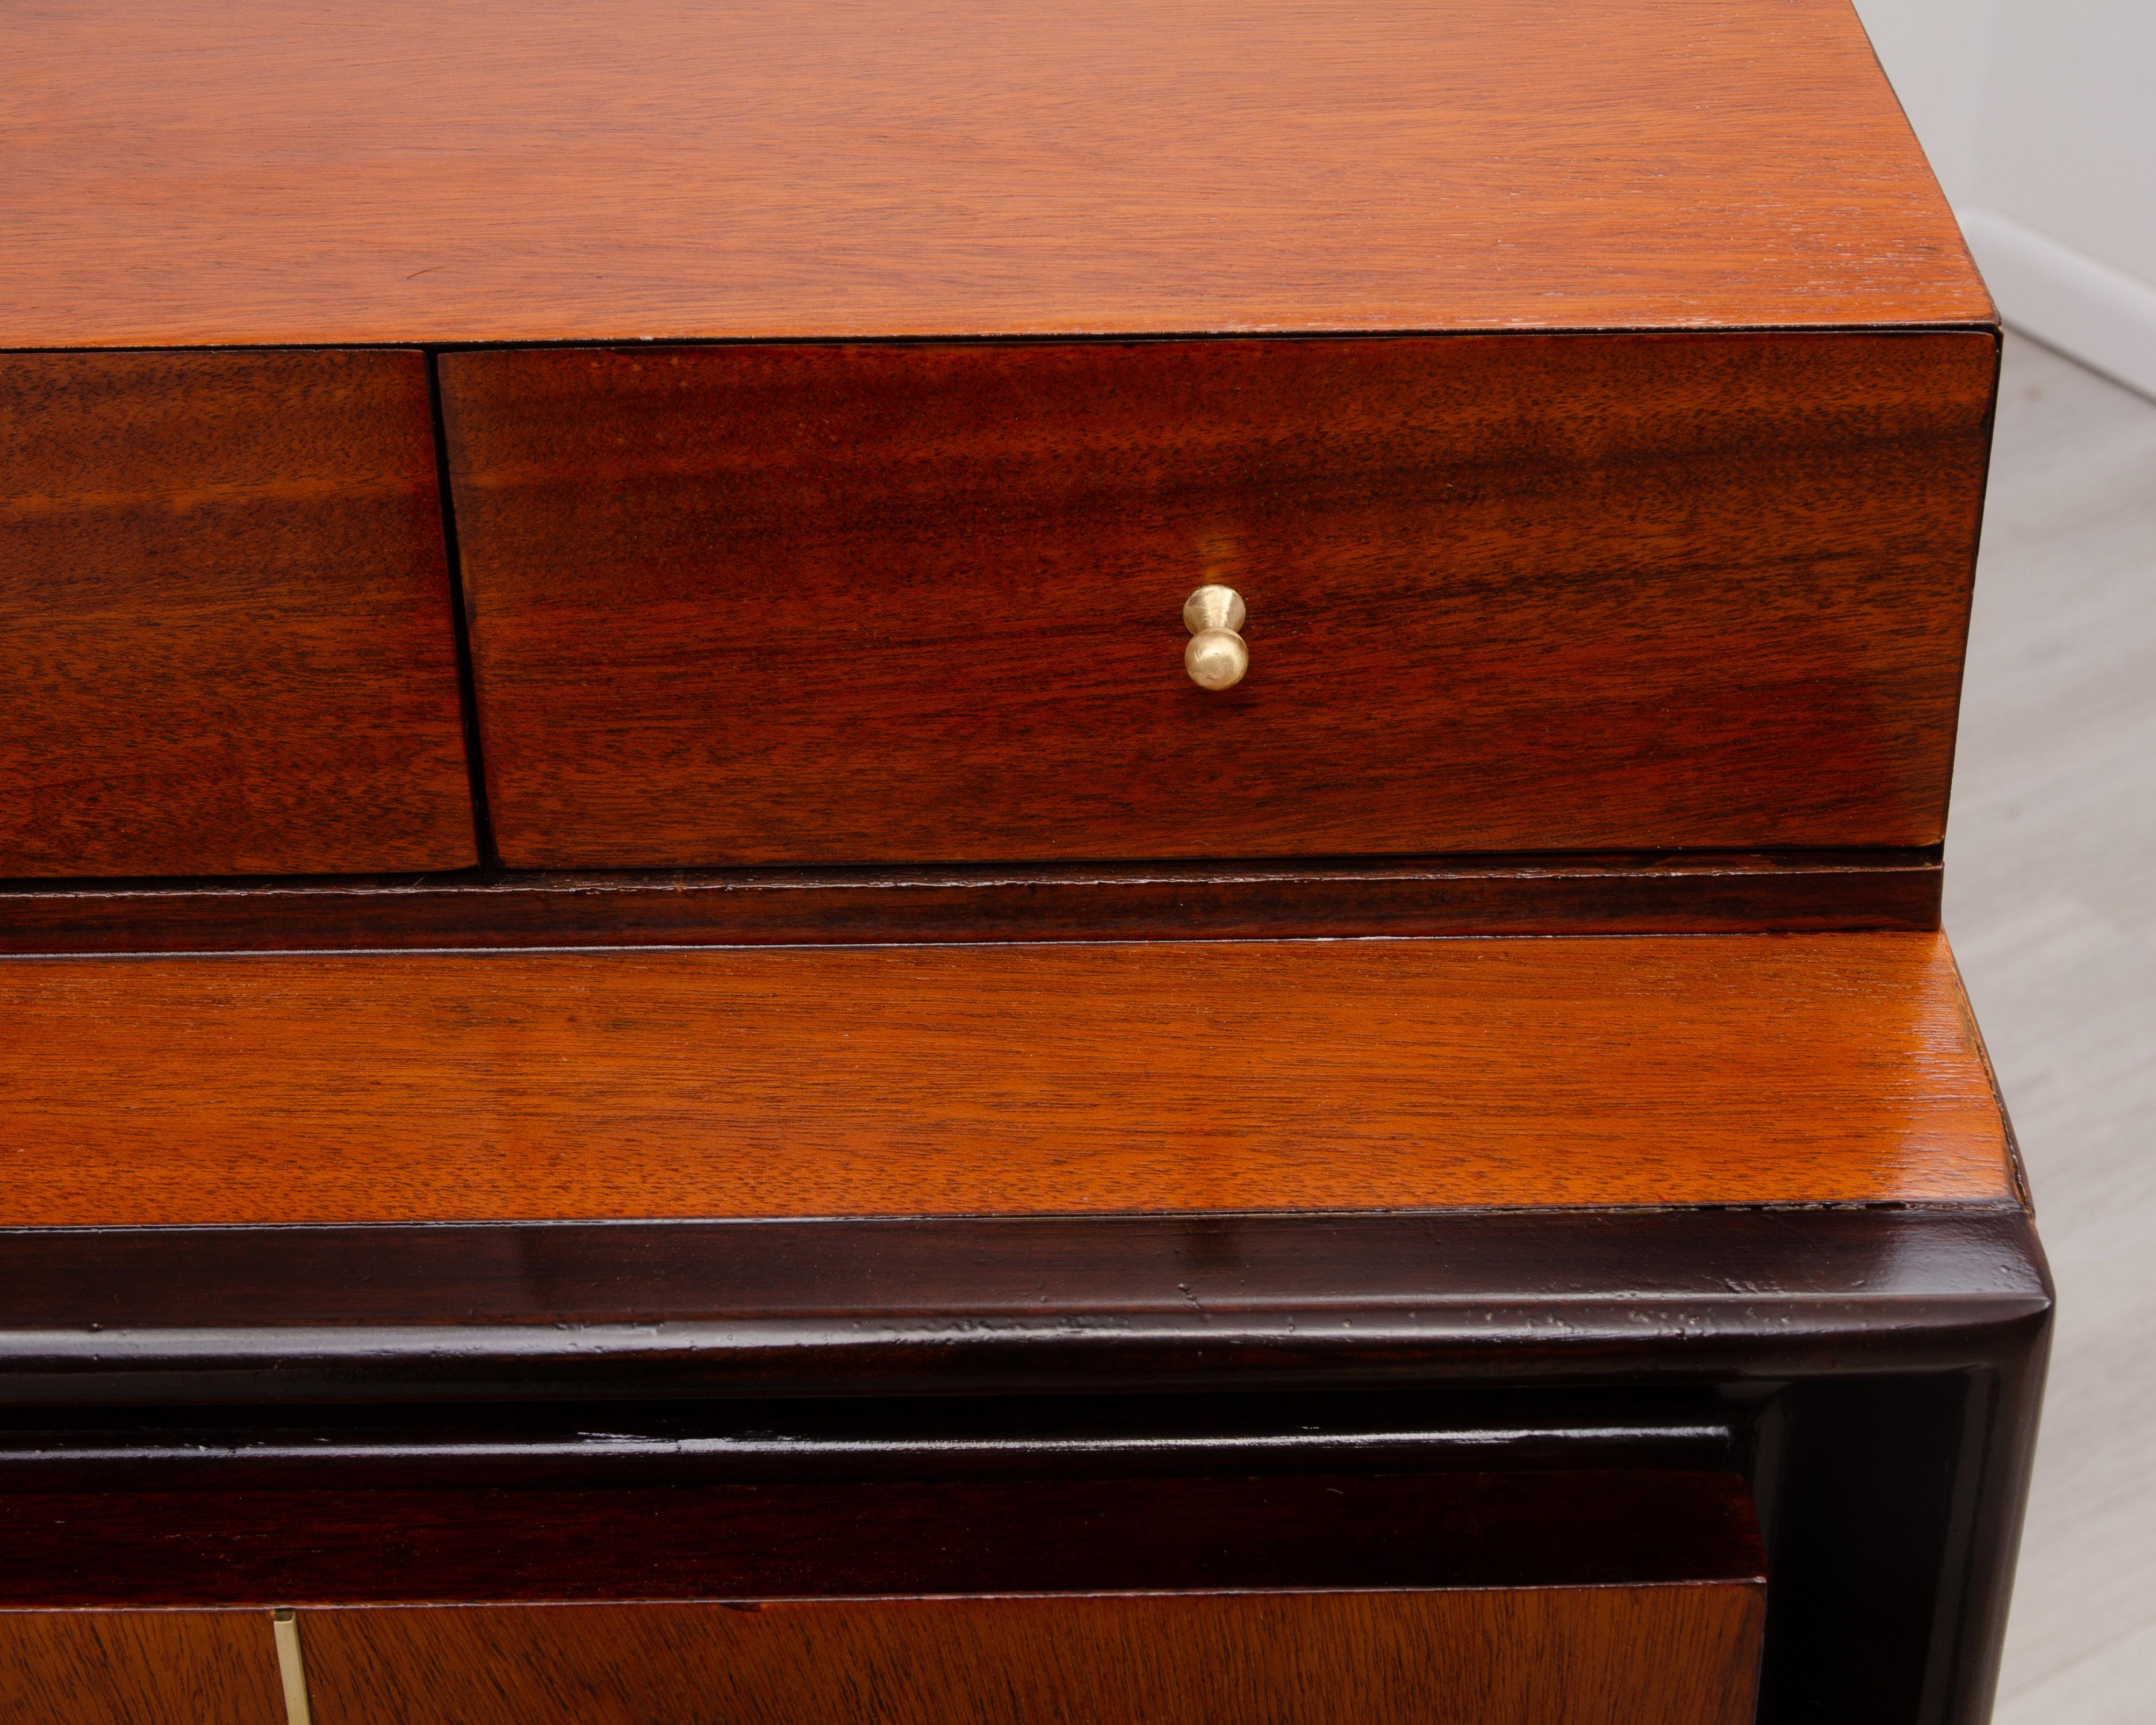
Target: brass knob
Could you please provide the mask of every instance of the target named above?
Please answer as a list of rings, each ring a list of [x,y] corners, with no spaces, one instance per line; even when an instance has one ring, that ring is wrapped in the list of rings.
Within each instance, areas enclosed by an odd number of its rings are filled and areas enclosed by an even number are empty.
[[[1244,678],[1249,665],[1249,649],[1239,633],[1247,614],[1245,601],[1233,588],[1216,583],[1199,587],[1183,602],[1183,619],[1192,637],[1184,651],[1185,669],[1192,680],[1204,689],[1218,691],[1229,688]]]

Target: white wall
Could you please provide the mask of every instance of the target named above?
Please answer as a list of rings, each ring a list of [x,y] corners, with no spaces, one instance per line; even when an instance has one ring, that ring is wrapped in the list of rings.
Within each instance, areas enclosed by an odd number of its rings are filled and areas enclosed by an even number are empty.
[[[1996,0],[1855,0],[1859,15],[1943,187],[1957,207],[1973,201],[1977,181],[1979,100],[1982,95]]]
[[[2007,321],[2143,392],[2156,396],[2156,0],[1855,0]]]

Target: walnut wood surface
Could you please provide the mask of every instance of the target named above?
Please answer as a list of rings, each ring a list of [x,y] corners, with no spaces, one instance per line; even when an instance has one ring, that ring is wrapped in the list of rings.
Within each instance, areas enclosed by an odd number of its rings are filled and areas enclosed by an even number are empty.
[[[1943,939],[1886,933],[1800,937],[747,949],[696,952],[10,960],[0,970],[0,1071],[8,1155],[0,1223],[10,1226],[527,1218],[1296,1209],[2009,1199],[2014,1196],[2004,1125]]]
[[[200,1722],[207,1725],[286,1725],[269,1614],[264,1610],[104,1613],[0,1611],[0,1717],[24,1725],[146,1725],[146,1722]]]
[[[1073,344],[543,349],[445,355],[444,403],[494,829],[504,862],[564,868],[1717,847],[1932,845],[1942,836],[1996,358],[1993,336],[1804,334]],[[1183,672],[1183,597],[1213,578],[1244,593],[1253,669],[1232,691],[1201,691]]]
[[[1942,870],[1937,850],[1544,856],[765,870],[553,873],[492,870],[409,878],[63,884],[0,890],[0,952],[34,953],[588,947],[1589,933],[1807,932],[1937,928]]]
[[[0,1492],[0,1603],[84,1607],[266,1602],[286,1604],[713,1599],[1668,1584],[1758,1578],[1765,1569],[1746,1482],[1736,1475],[1543,1470],[1404,1476],[1341,1472],[1267,1477],[1072,1477],[1036,1459],[1031,1477],[736,1484],[350,1489],[325,1477],[314,1490],[235,1490],[216,1482],[180,1492]]]
[[[0,682],[0,876],[333,873],[459,866],[475,860],[425,361],[418,352],[0,355],[0,632],[9,660]]]
[[[746,1612],[721,1606],[621,1606],[310,1612],[302,1620],[320,1725],[639,1725],[660,1718],[694,1725],[1132,1725],[1162,1720],[1268,1725],[1750,1725],[1765,1607],[1757,1584],[1652,1588],[784,1603]]]
[[[1167,0],[1142,7],[959,0],[783,0],[704,9],[641,0],[595,8],[561,0],[386,1],[304,18],[274,0],[189,0],[151,9],[101,1],[8,12],[0,44],[13,121],[0,170],[0,346],[1836,323],[1982,321],[1991,308],[1942,197],[1845,0],[1611,0],[1556,8],[1532,0],[1433,8],[1413,0]]]

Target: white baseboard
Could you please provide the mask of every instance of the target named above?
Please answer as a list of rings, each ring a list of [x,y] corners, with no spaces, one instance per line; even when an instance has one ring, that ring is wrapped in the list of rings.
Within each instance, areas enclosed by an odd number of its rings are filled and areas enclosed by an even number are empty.
[[[2156,398],[2156,290],[1996,210],[1964,206],[1955,213],[2005,321],[2144,394]]]

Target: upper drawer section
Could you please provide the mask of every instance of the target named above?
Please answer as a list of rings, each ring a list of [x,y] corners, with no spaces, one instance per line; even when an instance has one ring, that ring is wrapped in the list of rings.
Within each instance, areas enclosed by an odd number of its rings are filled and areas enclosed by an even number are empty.
[[[1995,360],[1993,338],[1974,333],[1607,336],[547,349],[448,355],[440,369],[495,829],[511,865],[598,865],[1216,856],[1694,846],[1928,845],[1941,836]],[[1183,598],[1204,582],[1231,584],[1247,601],[1248,676],[1209,693],[1184,675]]]
[[[0,682],[0,876],[369,872],[464,865],[475,860],[425,366],[419,353],[308,352],[0,355],[0,629],[9,661]]]

